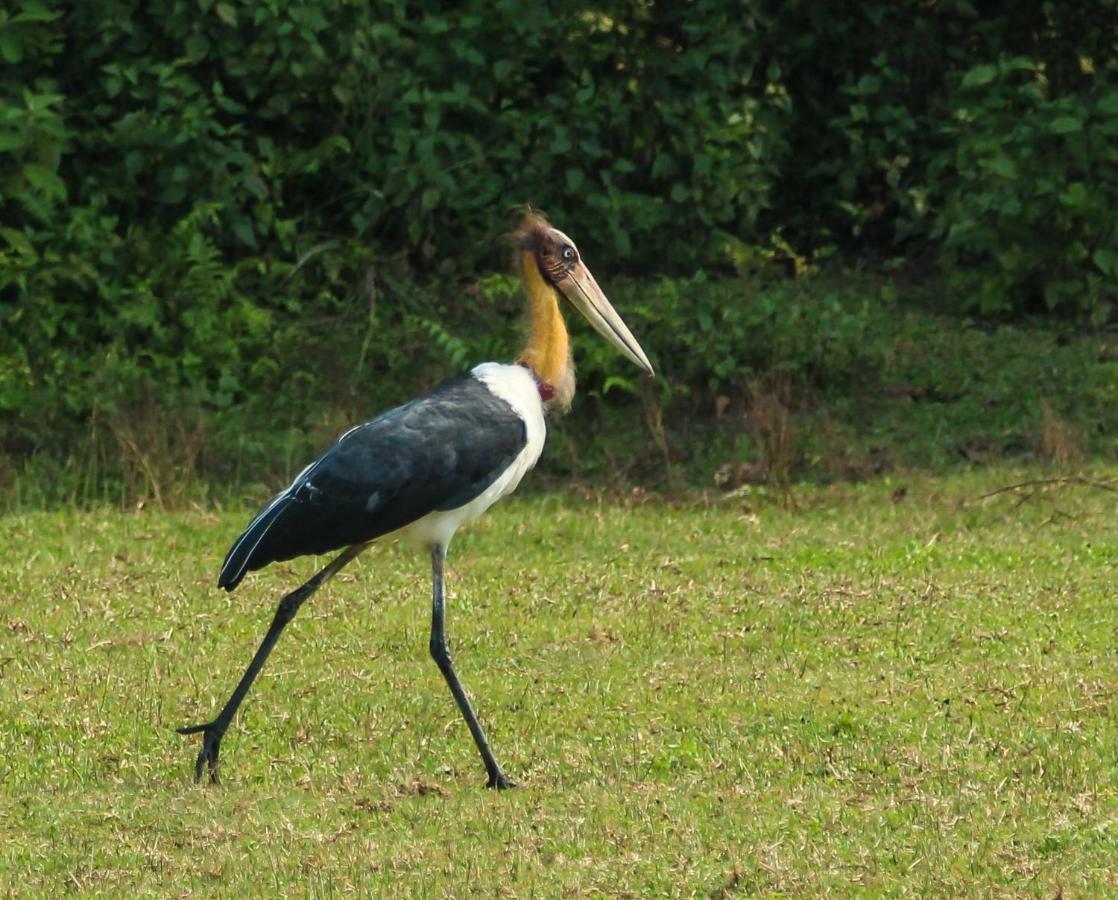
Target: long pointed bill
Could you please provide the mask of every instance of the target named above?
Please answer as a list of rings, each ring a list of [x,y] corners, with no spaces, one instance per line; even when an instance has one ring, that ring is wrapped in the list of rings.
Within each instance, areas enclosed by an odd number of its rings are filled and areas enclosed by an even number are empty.
[[[650,375],[654,374],[654,369],[636,339],[607,299],[590,272],[584,264],[578,262],[556,285],[563,294],[591,324],[594,328],[624,355]]]

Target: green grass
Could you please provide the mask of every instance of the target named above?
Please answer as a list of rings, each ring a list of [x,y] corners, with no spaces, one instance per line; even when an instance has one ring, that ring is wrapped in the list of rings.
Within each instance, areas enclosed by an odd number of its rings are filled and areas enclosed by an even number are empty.
[[[796,490],[787,503],[754,494],[705,505],[619,504],[543,495],[509,501],[455,541],[449,566],[449,630],[457,664],[517,791],[491,793],[467,731],[426,649],[429,587],[426,559],[411,548],[387,545],[368,553],[309,603],[285,635],[223,745],[224,785],[215,789],[190,782],[197,743],[171,729],[208,718],[223,702],[268,623],[279,594],[311,574],[314,560],[273,566],[229,596],[214,587],[217,566],[245,513],[38,513],[6,517],[0,629],[0,893],[324,895],[347,891],[427,896],[843,894],[858,888],[895,895],[1098,895],[1118,890],[1118,659],[1115,604],[1118,524],[1112,492],[1079,484],[980,497],[997,486],[1044,473],[1004,469],[936,478],[898,474],[863,485]]]
[[[1065,323],[1037,320],[982,326],[911,305],[878,310],[872,346],[883,362],[879,370],[851,371],[851,381],[808,390],[793,383],[788,392],[795,455],[790,474],[794,480],[857,480],[884,471],[917,467],[943,471],[979,463],[1034,463],[1062,455],[1074,462],[1088,459],[1118,461],[1118,354],[1113,333],[1074,331]],[[683,396],[663,416],[680,481],[709,486],[719,466],[763,458],[764,429],[749,412],[750,386],[744,383],[739,392],[726,391],[729,407],[713,428],[693,420],[702,408],[692,396]],[[611,422],[594,441],[607,447],[621,430]],[[640,483],[649,483],[656,471],[646,468]],[[614,461],[630,458],[618,447],[612,454]],[[572,429],[579,428],[579,417],[572,417]]]

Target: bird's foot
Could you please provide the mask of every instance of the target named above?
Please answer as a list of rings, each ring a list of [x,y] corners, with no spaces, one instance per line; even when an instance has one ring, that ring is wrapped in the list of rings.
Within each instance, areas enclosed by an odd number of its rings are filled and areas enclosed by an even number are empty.
[[[195,782],[201,782],[203,770],[208,767],[211,783],[215,784],[219,783],[218,767],[220,743],[227,727],[225,723],[216,720],[211,722],[193,726],[187,726],[176,729],[179,734],[187,735],[199,733],[203,734],[202,747],[196,760],[195,771]]]
[[[494,773],[490,774],[486,787],[490,789],[503,790],[514,788],[519,785],[506,777],[502,772],[498,770]]]

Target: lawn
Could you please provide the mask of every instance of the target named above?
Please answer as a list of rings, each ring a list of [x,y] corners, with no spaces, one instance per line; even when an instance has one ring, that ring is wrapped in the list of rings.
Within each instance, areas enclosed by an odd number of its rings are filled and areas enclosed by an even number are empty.
[[[0,632],[0,893],[324,895],[345,892],[430,896],[839,894],[861,889],[890,894],[1101,894],[1118,891],[1118,615],[1115,611],[1118,495],[1098,484],[1060,484],[982,495],[1047,472],[1003,467],[934,477],[897,471],[871,482],[674,503],[538,493],[506,502],[454,542],[448,571],[449,632],[457,666],[516,791],[490,792],[471,739],[427,650],[429,574],[423,553],[388,545],[369,552],[312,600],[289,628],[222,746],[223,784],[215,789],[190,780],[198,744],[172,729],[209,718],[226,698],[268,623],[279,595],[315,570],[313,559],[272,566],[229,595],[215,589],[217,567],[247,511],[31,513],[6,517]]]

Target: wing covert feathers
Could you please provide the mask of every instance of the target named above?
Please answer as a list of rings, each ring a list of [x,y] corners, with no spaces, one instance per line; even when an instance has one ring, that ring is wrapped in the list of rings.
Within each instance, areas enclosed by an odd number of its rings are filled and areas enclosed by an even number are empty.
[[[512,406],[471,375],[445,383],[427,395],[350,430],[301,473],[288,488],[270,501],[254,518],[226,555],[219,578],[219,586],[232,591],[246,574],[274,562],[309,554],[321,554],[370,540],[399,529],[432,512],[460,507],[480,495],[516,458],[527,442],[525,421]]]

